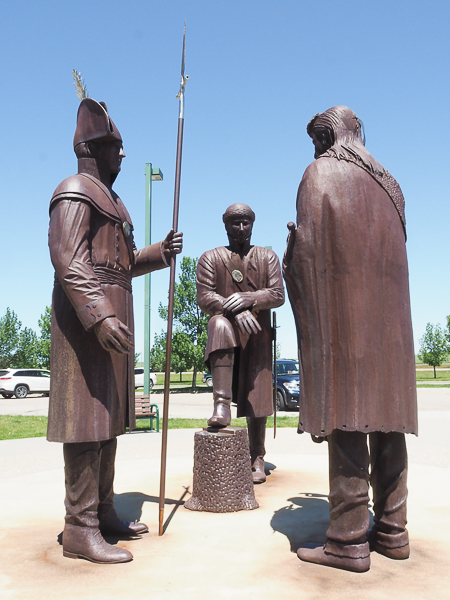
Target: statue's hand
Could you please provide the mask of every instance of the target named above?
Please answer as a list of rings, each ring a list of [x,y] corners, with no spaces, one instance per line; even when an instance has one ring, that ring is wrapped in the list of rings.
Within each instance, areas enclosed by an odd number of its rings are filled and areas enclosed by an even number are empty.
[[[229,296],[226,300],[223,305],[224,310],[231,313],[235,314],[252,307],[254,303],[254,298],[252,292],[236,292]]]
[[[132,333],[127,326],[115,317],[108,317],[94,326],[94,331],[100,343],[105,350],[117,354],[129,354],[134,345],[132,341]]]
[[[170,259],[172,255],[181,253],[183,246],[183,232],[176,232],[172,229],[165,238],[163,242],[163,251],[167,260],[171,260]]]
[[[283,270],[286,269],[289,264],[292,260],[293,252],[295,243],[296,229],[295,223],[291,221],[287,225],[289,232],[287,239],[287,245],[285,253],[283,259]]]
[[[246,310],[234,316],[240,331],[245,334],[255,334],[261,331],[261,327],[256,318],[250,311]]]

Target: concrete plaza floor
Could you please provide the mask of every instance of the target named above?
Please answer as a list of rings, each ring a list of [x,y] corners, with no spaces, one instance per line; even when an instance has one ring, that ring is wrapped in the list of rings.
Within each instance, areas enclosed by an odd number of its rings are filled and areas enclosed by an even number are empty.
[[[372,570],[364,574],[350,573],[300,562],[294,551],[306,541],[323,541],[328,521],[327,446],[313,443],[308,435],[297,435],[295,429],[278,429],[276,441],[268,429],[266,467],[270,472],[267,483],[254,487],[259,510],[225,514],[197,513],[186,510],[182,505],[192,490],[193,443],[195,430],[169,430],[165,513],[166,533],[160,538],[157,533],[161,435],[148,432],[128,434],[119,438],[116,475],[116,505],[121,516],[130,520],[141,519],[149,525],[150,533],[137,540],[108,540],[133,551],[134,561],[120,565],[96,565],[85,561],[65,559],[57,538],[63,527],[64,476],[61,445],[49,443],[43,438],[0,441],[0,598],[87,599],[143,598],[224,599],[343,599],[450,599],[450,388],[419,389],[419,437],[407,436],[409,455],[409,528],[412,552],[409,560],[396,562],[372,552]],[[174,394],[171,404],[181,416],[194,416],[188,398],[185,406]],[[209,398],[191,398],[191,402],[203,404]]]

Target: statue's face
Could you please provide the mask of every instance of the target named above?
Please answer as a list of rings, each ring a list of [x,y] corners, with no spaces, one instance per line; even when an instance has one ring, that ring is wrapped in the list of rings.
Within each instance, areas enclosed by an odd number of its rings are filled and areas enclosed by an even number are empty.
[[[323,136],[318,133],[320,132],[312,131],[311,133],[312,141],[316,150],[314,154],[316,158],[325,152]]]
[[[125,156],[122,143],[123,142],[117,141],[111,143],[105,144],[105,160],[107,160],[110,166],[110,170],[111,174],[116,175],[120,172],[122,160]]]
[[[253,222],[248,218],[244,216],[240,217],[236,217],[228,219],[225,225],[227,233],[230,238],[235,240],[239,243],[242,244],[251,237]]]
[[[326,135],[325,131],[321,130],[314,130],[311,132],[312,142],[315,148],[315,158],[317,158],[331,147],[331,145],[327,135]]]

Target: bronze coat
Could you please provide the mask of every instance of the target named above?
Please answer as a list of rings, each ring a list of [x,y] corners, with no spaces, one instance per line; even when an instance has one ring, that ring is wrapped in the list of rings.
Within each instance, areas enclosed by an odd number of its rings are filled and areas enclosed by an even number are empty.
[[[120,198],[99,181],[84,175],[75,175],[62,182],[53,195],[50,207],[49,248],[55,271],[55,283],[52,302],[51,357],[51,383],[47,437],[49,441],[72,443],[106,440],[124,433],[127,426],[135,428],[134,391],[134,350],[128,355],[115,355],[103,349],[93,330],[94,325],[108,316],[116,316],[133,331],[133,312],[131,286],[131,278],[166,266],[160,242],[137,252],[133,242],[133,235],[125,236],[123,223],[126,219],[131,226],[131,220]]]
[[[382,187],[364,170],[353,163],[322,156],[308,167],[300,184],[297,199],[297,225],[292,260],[284,261],[283,270],[297,328],[301,381],[299,431],[306,431],[319,436],[327,436],[333,429],[368,432],[375,431],[417,433],[417,413],[415,367],[409,293],[407,258],[403,226],[394,203]]]
[[[199,260],[197,271],[197,297],[200,308],[209,315],[223,315],[223,301],[235,292],[244,291],[255,292],[255,303],[252,310],[256,315],[262,330],[256,334],[246,335],[240,332],[232,316],[226,315],[232,324],[239,349],[233,377],[233,399],[238,405],[238,416],[261,417],[267,416],[273,413],[272,390],[272,363],[270,309],[284,304],[284,289],[278,257],[273,251],[262,247],[254,246],[249,248],[241,261],[238,255],[225,248],[218,249],[226,253],[240,269],[244,276],[244,283],[239,285],[233,280],[217,249],[205,252]],[[221,339],[208,337],[204,361],[208,363],[209,353],[221,348]]]

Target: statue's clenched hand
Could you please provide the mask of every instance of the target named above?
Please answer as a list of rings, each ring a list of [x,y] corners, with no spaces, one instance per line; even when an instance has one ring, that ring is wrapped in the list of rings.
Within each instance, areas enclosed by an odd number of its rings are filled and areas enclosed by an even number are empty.
[[[94,326],[94,331],[100,343],[105,350],[117,354],[129,354],[134,345],[132,341],[132,333],[127,326],[115,317],[108,317]]]
[[[176,232],[172,229],[165,238],[163,242],[163,251],[167,260],[170,260],[171,255],[181,253],[183,246],[183,232]]]
[[[252,307],[254,303],[254,296],[252,292],[235,292],[227,298],[223,305],[224,310],[231,313],[235,314]]]
[[[261,331],[261,327],[256,318],[250,311],[246,310],[234,316],[234,318],[241,332],[245,334],[255,334]]]

